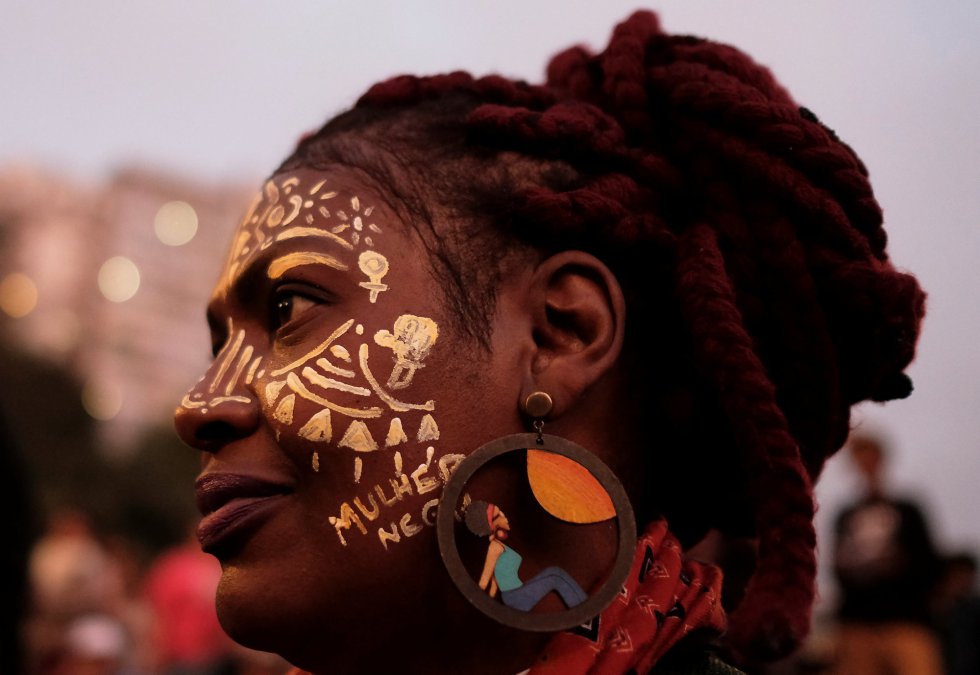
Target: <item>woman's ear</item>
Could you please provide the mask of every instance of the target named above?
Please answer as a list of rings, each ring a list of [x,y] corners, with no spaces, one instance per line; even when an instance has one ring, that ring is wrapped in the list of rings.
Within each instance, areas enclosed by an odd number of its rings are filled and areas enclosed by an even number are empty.
[[[583,393],[607,373],[619,358],[622,348],[625,320],[625,302],[619,282],[605,264],[593,255],[579,251],[564,251],[545,259],[534,272],[528,294],[531,310],[534,349],[521,400],[535,390],[546,391],[555,402],[551,416],[556,417],[573,407]]]

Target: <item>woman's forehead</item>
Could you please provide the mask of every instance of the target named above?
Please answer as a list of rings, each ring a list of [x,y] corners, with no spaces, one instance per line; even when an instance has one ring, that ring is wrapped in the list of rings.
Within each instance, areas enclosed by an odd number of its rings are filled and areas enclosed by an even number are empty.
[[[292,251],[281,259],[276,258],[270,269],[279,270],[293,263],[302,264],[304,257],[329,255],[338,269],[360,269],[369,279],[364,283],[374,284],[376,294],[384,291],[380,279],[388,272],[388,257],[383,251],[394,252],[405,245],[401,223],[377,196],[377,192],[343,172],[327,172],[303,169],[278,174],[269,179],[252,201],[234,236],[222,276],[215,290],[215,297],[224,296],[254,261],[277,254],[280,249]]]
[[[273,242],[306,235],[310,229],[319,231],[319,236],[332,240],[341,247],[350,251],[375,245],[375,239],[382,233],[381,226],[374,221],[381,215],[383,221],[392,221],[391,213],[380,211],[376,191],[354,180],[348,175],[310,170],[297,170],[276,175],[269,179],[253,200],[239,227],[238,237],[251,241],[260,248]]]

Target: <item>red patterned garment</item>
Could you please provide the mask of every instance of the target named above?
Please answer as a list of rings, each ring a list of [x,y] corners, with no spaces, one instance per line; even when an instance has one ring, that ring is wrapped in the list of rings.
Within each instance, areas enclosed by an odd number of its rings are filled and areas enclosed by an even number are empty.
[[[719,567],[684,559],[680,543],[668,530],[665,521],[654,521],[639,540],[629,577],[618,598],[589,624],[556,635],[530,670],[530,675],[573,675],[584,673],[599,675],[621,674],[628,671],[647,672],[675,644],[695,630],[719,636],[725,629],[726,619],[721,604],[722,573]]]

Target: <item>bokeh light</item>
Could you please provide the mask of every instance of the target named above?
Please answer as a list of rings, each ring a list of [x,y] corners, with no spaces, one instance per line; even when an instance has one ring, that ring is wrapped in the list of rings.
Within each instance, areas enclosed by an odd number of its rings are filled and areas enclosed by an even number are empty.
[[[32,279],[23,273],[16,272],[6,275],[0,283],[0,309],[12,318],[20,318],[29,314],[37,306],[38,294],[37,289]]]
[[[181,246],[191,241],[197,233],[198,227],[198,217],[194,208],[185,201],[171,201],[162,205],[154,218],[154,228],[156,235],[161,242],[169,246]]]
[[[121,411],[123,399],[118,387],[97,379],[90,379],[84,385],[81,396],[82,405],[88,414],[96,420],[105,421],[112,419]]]
[[[140,275],[138,267],[128,258],[121,256],[116,256],[103,263],[98,273],[98,288],[105,298],[113,302],[123,302],[133,297],[139,289],[140,283]]]

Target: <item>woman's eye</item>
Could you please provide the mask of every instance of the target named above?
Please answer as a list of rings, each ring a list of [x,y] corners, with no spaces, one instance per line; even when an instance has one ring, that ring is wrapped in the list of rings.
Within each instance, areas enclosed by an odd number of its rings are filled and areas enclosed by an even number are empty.
[[[284,293],[276,297],[274,302],[273,313],[273,321],[275,328],[279,328],[291,322],[299,317],[308,310],[317,304],[315,301],[305,296],[295,293]]]

